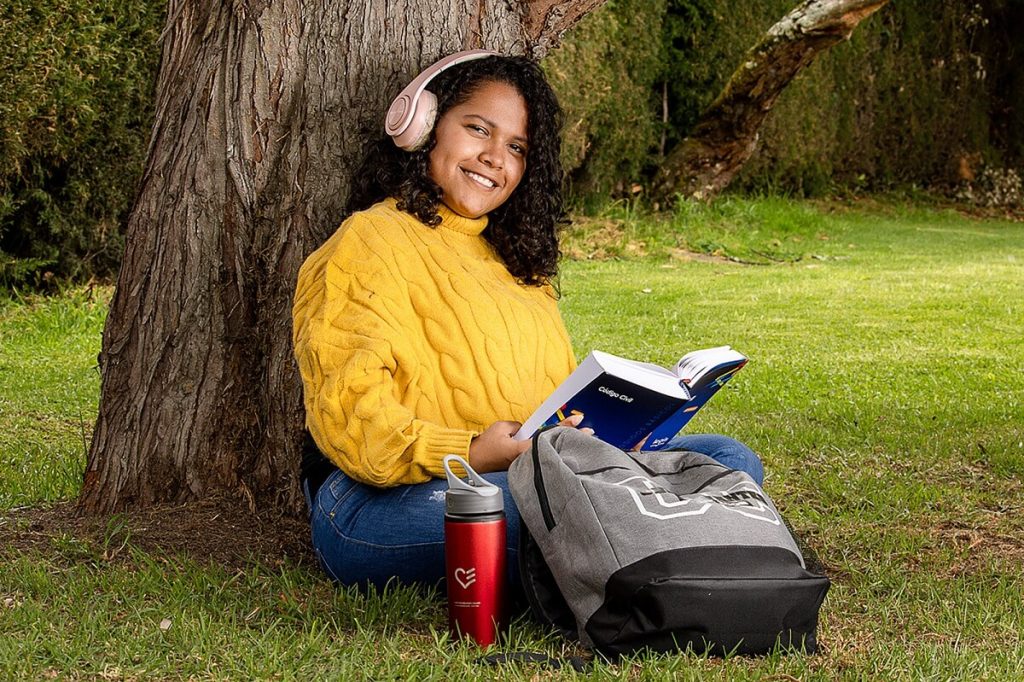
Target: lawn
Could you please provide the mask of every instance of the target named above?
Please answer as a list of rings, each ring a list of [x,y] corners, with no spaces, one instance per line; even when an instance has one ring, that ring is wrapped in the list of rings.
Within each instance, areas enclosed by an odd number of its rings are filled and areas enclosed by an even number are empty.
[[[696,656],[640,657],[597,663],[584,675],[600,679],[1017,679],[1024,666],[1024,339],[1024,224],[888,203],[870,206],[731,199],[656,219],[621,206],[579,221],[568,237],[560,285],[562,307],[579,356],[593,348],[669,364],[689,349],[728,343],[749,355],[751,362],[687,428],[737,436],[763,455],[767,473],[765,488],[827,565],[834,584],[822,611],[819,655],[720,660]],[[310,563],[255,555],[245,565],[228,567],[139,549],[113,518],[105,544],[62,533],[32,551],[0,547],[0,679],[348,679],[577,678],[581,674],[521,665],[494,670],[476,662],[477,650],[449,640],[439,599],[402,588],[369,595],[334,589]],[[96,364],[107,289],[43,297],[9,297],[0,301],[0,527],[18,523],[14,508],[52,504],[75,496],[98,395]],[[524,621],[514,625],[507,650],[569,651],[557,637]]]

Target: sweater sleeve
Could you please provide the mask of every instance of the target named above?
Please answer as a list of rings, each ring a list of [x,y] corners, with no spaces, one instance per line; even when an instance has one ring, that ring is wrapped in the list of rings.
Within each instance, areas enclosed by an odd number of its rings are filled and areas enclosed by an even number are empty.
[[[405,279],[399,271],[398,259],[380,251],[389,246],[355,217],[356,224],[343,227],[337,247],[302,267],[297,288],[294,336],[296,355],[304,384],[307,426],[321,450],[347,474],[360,481],[381,487],[420,482],[443,475],[442,457],[447,454],[467,455],[474,431],[448,427],[419,419],[413,410],[415,396],[410,394],[410,380],[418,371],[416,355],[411,345],[416,342],[408,332],[412,311]]]

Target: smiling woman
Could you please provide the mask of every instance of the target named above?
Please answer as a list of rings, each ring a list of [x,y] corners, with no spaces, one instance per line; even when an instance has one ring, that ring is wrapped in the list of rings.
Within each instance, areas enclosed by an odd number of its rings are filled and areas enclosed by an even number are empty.
[[[452,108],[438,121],[435,146],[430,153],[429,175],[441,189],[443,203],[458,214],[473,218],[485,215],[503,204],[517,187],[525,171],[527,147],[527,110],[525,101],[515,88],[505,83],[487,82],[478,88],[467,101]]]
[[[396,576],[405,582],[436,583],[443,575],[443,455],[458,454],[503,489],[508,520],[509,567],[515,580],[518,516],[506,483],[506,468],[529,444],[512,439],[520,423],[576,365],[550,280],[556,273],[558,254],[557,228],[563,219],[559,131],[561,110],[539,67],[529,59],[476,53],[448,58],[426,71],[401,94],[386,119],[390,135],[374,145],[357,175],[347,218],[338,231],[306,261],[300,272],[293,311],[295,351],[303,381],[310,462],[322,453],[329,462],[325,481],[307,466],[305,479],[316,551],[328,575],[343,583],[384,585]],[[408,130],[402,124],[423,117],[425,130]],[[436,99],[436,125],[431,125],[430,104]],[[425,79],[430,89],[419,98]]]
[[[303,384],[309,442],[303,476],[309,505],[314,547],[325,571],[339,583],[384,586],[395,577],[408,583],[436,584],[444,574],[444,455],[457,454],[504,492],[510,586],[518,585],[518,510],[508,490],[507,468],[531,443],[512,439],[520,425],[576,365],[550,280],[557,273],[558,249],[557,228],[563,220],[559,127],[562,112],[539,66],[525,58],[472,53],[453,56],[429,68],[396,99],[386,120],[390,136],[373,146],[356,178],[347,220],[300,269],[293,310],[293,342]],[[690,444],[712,456],[757,457],[718,438]],[[578,426],[578,416],[563,425]]]

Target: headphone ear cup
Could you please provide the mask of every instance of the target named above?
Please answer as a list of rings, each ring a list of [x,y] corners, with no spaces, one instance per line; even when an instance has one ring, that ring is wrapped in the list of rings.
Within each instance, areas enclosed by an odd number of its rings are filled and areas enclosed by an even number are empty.
[[[427,84],[438,74],[452,66],[468,61],[501,55],[495,52],[480,49],[459,52],[443,58],[430,66],[413,79],[392,102],[385,116],[385,131],[399,148],[408,151],[414,151],[421,148],[427,141],[436,119],[437,103],[435,95],[426,89]]]
[[[436,95],[427,90],[423,90],[415,103],[415,109],[412,119],[406,129],[399,135],[394,138],[395,144],[406,151],[415,151],[421,148],[428,140],[436,119],[437,105]]]

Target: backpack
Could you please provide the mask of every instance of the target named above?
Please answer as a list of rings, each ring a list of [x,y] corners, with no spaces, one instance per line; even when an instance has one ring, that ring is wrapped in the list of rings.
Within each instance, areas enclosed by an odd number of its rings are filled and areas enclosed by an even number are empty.
[[[625,452],[573,428],[554,428],[535,437],[531,451],[520,456],[509,469],[509,485],[521,515],[520,565],[526,596],[535,615],[605,656],[648,650],[666,652],[686,650],[717,655],[766,653],[779,648],[815,652],[818,614],[831,582],[822,574],[809,570],[794,538],[772,501],[747,474],[730,469],[706,456],[691,452]]]

